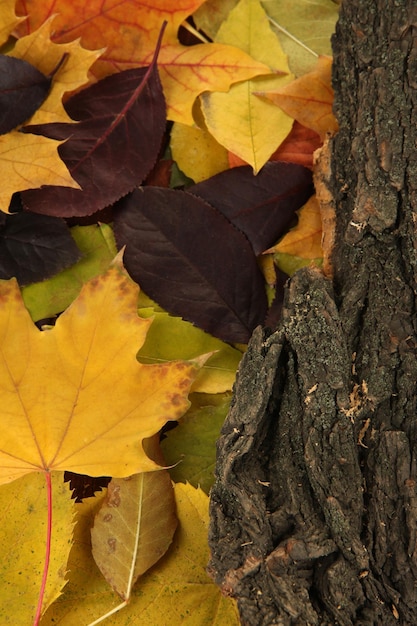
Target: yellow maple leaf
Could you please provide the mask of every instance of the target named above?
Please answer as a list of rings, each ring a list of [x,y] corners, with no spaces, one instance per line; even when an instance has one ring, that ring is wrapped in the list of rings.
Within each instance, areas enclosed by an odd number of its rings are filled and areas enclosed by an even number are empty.
[[[201,98],[202,110],[208,130],[220,144],[252,166],[256,174],[291,131],[293,120],[281,110],[270,103],[255,96],[254,91],[275,89],[292,80],[285,55],[282,50],[277,38],[271,29],[264,11],[259,0],[241,0],[235,8],[231,10],[228,18],[220,28],[216,37],[216,42],[231,44],[271,68],[269,77],[260,77],[233,84],[227,93],[204,93]]]
[[[279,89],[264,91],[258,90],[257,94],[271,101],[304,126],[316,131],[323,140],[327,133],[337,131],[338,125],[332,110],[334,95],[331,82],[331,74],[332,58],[323,56],[318,59],[314,70]]]
[[[23,17],[17,17],[15,11],[15,0],[3,0],[0,4],[0,45],[3,45],[7,40],[19,23],[20,23],[26,19]]]
[[[0,392],[2,400],[2,428],[0,434],[0,485],[33,471],[67,470],[92,476],[108,475],[122,477],[160,467],[144,453],[142,440],[153,435],[168,421],[178,419],[189,406],[187,395],[198,369],[198,364],[180,361],[158,365],[141,365],[136,358],[137,349],[143,344],[151,320],[140,319],[136,313],[138,286],[129,279],[117,256],[115,264],[104,274],[86,283],[77,299],[58,319],[55,327],[41,331],[35,327],[23,303],[15,280],[0,283]]]
[[[94,51],[83,48],[78,40],[62,44],[56,44],[51,41],[51,33],[55,16],[51,16],[40,28],[29,35],[23,37],[17,41],[14,47],[7,55],[13,57],[23,59],[35,67],[45,75],[51,74],[63,57],[68,54],[65,61],[54,76],[49,94],[40,107],[30,119],[30,124],[38,124],[58,122],[73,122],[64,109],[62,99],[65,93],[74,91],[89,81],[88,73],[91,66],[101,54],[103,50]]]
[[[78,184],[71,176],[66,166],[58,155],[57,148],[61,142],[38,135],[26,134],[16,131],[12,131],[0,137],[0,163],[2,174],[2,183],[0,191],[0,210],[7,213],[12,195],[16,192],[45,185],[58,185],[79,188]]]
[[[16,6],[19,14],[28,14],[28,19],[20,30],[21,34],[31,32],[42,24],[52,12],[58,14],[54,23],[54,41],[59,42],[70,41],[78,37],[87,49],[107,48],[105,54],[94,65],[92,71],[97,79],[120,70],[149,65],[154,54],[155,47],[163,21],[168,22],[158,58],[158,68],[166,99],[168,119],[192,125],[192,107],[195,100],[202,92],[208,90],[227,91],[232,83],[271,72],[265,64],[255,60],[237,48],[220,44],[203,44],[189,47],[179,44],[177,36],[180,24],[202,4],[204,0],[185,0],[173,6],[172,0],[158,0],[150,6],[134,0],[92,0],[87,3],[82,0],[71,2],[67,0],[19,0]]]

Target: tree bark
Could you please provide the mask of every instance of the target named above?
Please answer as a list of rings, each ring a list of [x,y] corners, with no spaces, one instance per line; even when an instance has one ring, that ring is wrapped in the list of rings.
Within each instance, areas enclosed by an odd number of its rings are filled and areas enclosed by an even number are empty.
[[[417,532],[416,449],[417,419],[416,299],[417,287],[417,8],[415,0],[344,0],[333,40],[335,107],[340,129],[321,156],[321,175],[317,182],[326,230],[324,272],[310,267],[296,273],[287,287],[281,322],[275,331],[257,328],[239,370],[231,408],[219,441],[215,484],[211,492],[209,541],[212,555],[209,571],[225,593],[237,598],[242,625],[415,625],[417,621]],[[331,161],[326,172],[326,155]]]

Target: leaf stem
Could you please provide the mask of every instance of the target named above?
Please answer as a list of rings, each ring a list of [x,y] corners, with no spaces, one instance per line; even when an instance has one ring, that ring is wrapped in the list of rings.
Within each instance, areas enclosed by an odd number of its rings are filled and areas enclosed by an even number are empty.
[[[88,626],[95,626],[100,623],[126,606],[127,606],[128,602],[125,600],[120,604],[115,607],[111,610],[93,622],[89,623]]]
[[[317,58],[320,56],[305,44],[293,35],[277,22],[272,18],[269,16],[267,16],[269,21],[279,30],[284,34],[295,42]]]
[[[139,486],[138,511],[135,538],[135,544],[132,556],[128,582],[127,586],[126,595],[126,601],[128,601],[130,597],[132,588],[134,581],[134,574],[139,544],[142,516],[143,495],[144,487],[144,474],[143,472],[139,474],[140,485]]]
[[[51,548],[52,522],[52,490],[51,473],[47,470],[45,474],[47,493],[47,524],[46,543],[44,567],[41,586],[39,594],[38,603],[35,618],[32,626],[38,626],[39,624],[42,613],[42,609],[46,586],[49,568]]]

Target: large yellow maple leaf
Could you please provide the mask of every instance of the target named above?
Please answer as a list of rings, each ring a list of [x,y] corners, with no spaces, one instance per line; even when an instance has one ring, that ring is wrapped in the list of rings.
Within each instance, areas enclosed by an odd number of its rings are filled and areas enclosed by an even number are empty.
[[[33,323],[23,303],[15,280],[0,282],[0,390],[2,421],[0,433],[0,485],[33,471],[68,470],[93,476],[108,475],[122,477],[159,467],[143,452],[142,441],[158,432],[167,421],[179,418],[188,408],[188,391],[199,369],[198,363],[180,361],[155,365],[141,365],[136,358],[136,353],[143,343],[151,321],[137,317],[138,286],[127,276],[118,257],[112,267],[104,274],[86,283],[77,299],[58,319],[55,327],[40,331]]]
[[[91,49],[106,48],[105,54],[94,64],[93,72],[95,77],[99,78],[120,70],[149,65],[153,57],[156,44],[163,22],[168,22],[158,58],[158,67],[168,109],[167,114],[169,119],[191,125],[193,121],[192,108],[195,99],[204,91],[227,91],[232,83],[256,76],[270,73],[270,69],[234,46],[208,43],[189,47],[181,45],[178,41],[178,31],[180,24],[200,6],[204,0],[157,0],[150,4],[135,0],[44,0],[18,0],[16,5],[18,14],[28,15],[28,19],[19,27],[20,34],[33,32],[53,13],[58,14],[54,23],[54,42],[67,42],[80,37],[84,47]]]

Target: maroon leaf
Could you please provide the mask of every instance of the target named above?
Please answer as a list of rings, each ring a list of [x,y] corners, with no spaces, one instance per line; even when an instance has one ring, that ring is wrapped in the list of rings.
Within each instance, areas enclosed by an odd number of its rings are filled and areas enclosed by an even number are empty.
[[[76,124],[52,124],[27,127],[28,132],[40,134],[56,139],[68,139],[58,150],[74,179],[81,185],[81,190],[66,187],[50,186],[24,192],[22,196],[25,207],[32,212],[63,217],[90,215],[113,203],[141,183],[151,170],[157,159],[166,123],[165,102],[157,70],[156,56],[149,67],[128,70],[109,76],[74,96],[64,105],[68,113],[73,119],[81,120]]]
[[[0,54],[0,134],[5,134],[30,118],[43,102],[48,94],[51,82],[51,77],[47,77],[26,61]]]
[[[188,192],[197,195],[219,210],[237,227],[246,235],[253,247],[256,255],[271,247],[287,230],[295,216],[295,211],[301,207],[313,193],[312,173],[307,168],[293,164],[268,162],[256,177],[248,165],[227,170],[207,180],[188,188]]]
[[[264,321],[267,305],[263,277],[259,269],[252,248],[244,235],[238,230],[219,212],[202,200],[186,192],[156,187],[146,187],[136,190],[117,204],[114,210],[114,229],[118,246],[126,245],[124,260],[127,270],[147,294],[170,313],[180,316],[215,336],[226,341],[246,343],[255,327]]]
[[[5,280],[15,276],[21,285],[24,285],[43,280],[72,265],[80,258],[81,254],[76,245],[65,222],[61,219],[47,216],[38,216],[23,212],[9,215],[0,213],[0,278]]]

